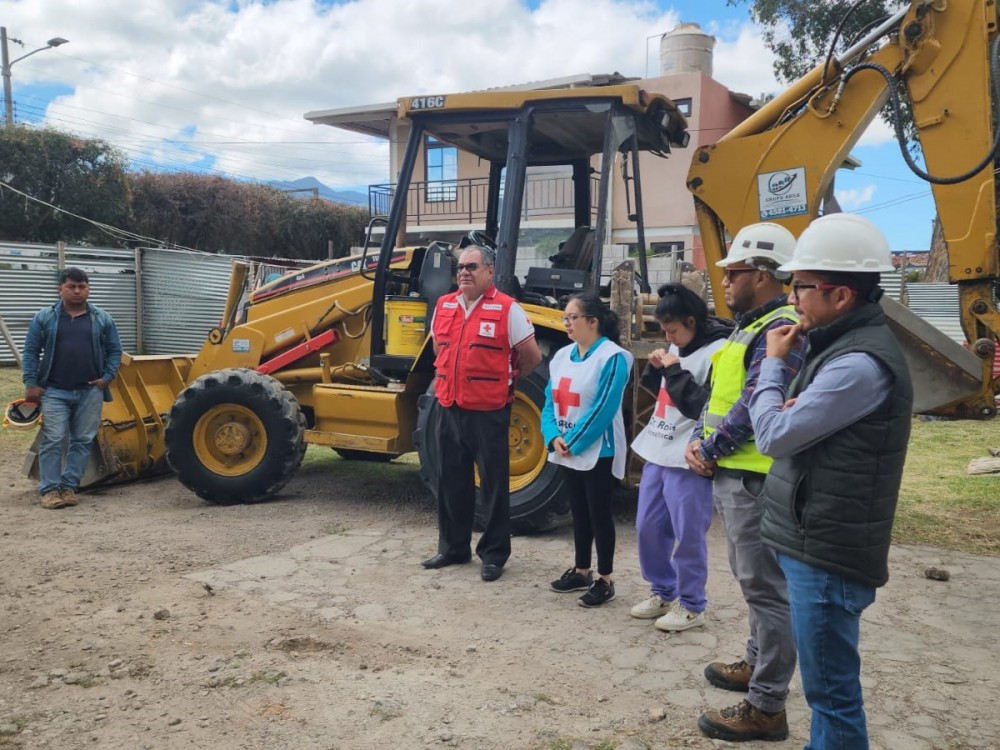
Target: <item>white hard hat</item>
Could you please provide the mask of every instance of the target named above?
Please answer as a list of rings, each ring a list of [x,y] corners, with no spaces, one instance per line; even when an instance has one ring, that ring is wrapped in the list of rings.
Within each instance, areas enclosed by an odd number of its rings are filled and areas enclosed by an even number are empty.
[[[32,429],[40,423],[41,415],[40,406],[36,403],[32,403],[23,399],[19,399],[9,403],[5,409],[2,423],[3,427],[17,429]]]
[[[770,272],[778,278],[788,278],[786,273],[775,273],[779,267],[791,260],[796,243],[794,235],[787,229],[780,225],[769,222],[763,222],[746,226],[739,230],[732,242],[727,257],[717,262],[717,266],[726,267],[739,263],[743,263],[754,268]]]
[[[837,213],[826,215],[815,220],[804,230],[797,243],[791,260],[780,268],[785,272],[805,270],[850,273],[879,273],[893,270],[889,244],[881,230],[868,219],[854,214]]]

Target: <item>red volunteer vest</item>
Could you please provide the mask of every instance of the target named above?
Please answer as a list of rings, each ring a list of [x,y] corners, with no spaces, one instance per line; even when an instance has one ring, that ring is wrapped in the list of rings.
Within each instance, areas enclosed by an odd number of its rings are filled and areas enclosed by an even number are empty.
[[[499,292],[492,284],[467,318],[458,298],[461,291],[441,297],[437,303],[433,325],[433,336],[438,348],[435,364],[436,373],[435,388],[436,397],[446,408],[455,404],[462,408],[477,411],[490,411],[502,408],[513,401],[513,382],[516,378],[516,352],[509,344],[508,321],[512,298]]]

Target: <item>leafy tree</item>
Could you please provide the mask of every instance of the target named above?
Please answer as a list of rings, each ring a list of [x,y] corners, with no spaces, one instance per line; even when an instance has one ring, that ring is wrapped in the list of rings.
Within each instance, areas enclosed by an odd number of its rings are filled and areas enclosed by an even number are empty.
[[[80,138],[54,129],[17,125],[0,127],[0,180],[28,195],[64,209],[58,211],[0,186],[0,239],[49,243],[58,241],[109,244],[110,237],[91,223],[71,217],[68,212],[110,225],[119,226],[125,223],[128,213],[129,191],[126,159],[118,150],[100,140]]]
[[[192,173],[166,173],[142,172],[133,177],[132,228],[137,233],[163,241],[209,252],[314,259],[327,258],[328,241],[334,242],[334,256],[346,255],[351,246],[360,243],[368,217],[367,210],[332,203],[318,199],[306,200],[298,199],[269,186]]]
[[[908,3],[889,0],[870,0],[860,3],[855,0],[726,0],[730,6],[748,5],[751,18],[762,26],[765,44],[776,54],[774,68],[779,80],[790,82],[797,79],[827,58],[838,27],[843,22],[834,53],[834,57],[878,23]]]

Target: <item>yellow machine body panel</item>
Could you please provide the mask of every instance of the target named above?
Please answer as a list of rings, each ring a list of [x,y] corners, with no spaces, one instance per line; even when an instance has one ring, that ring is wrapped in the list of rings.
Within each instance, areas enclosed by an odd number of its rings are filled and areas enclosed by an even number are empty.
[[[412,434],[416,426],[416,400],[419,394],[399,388],[336,384],[318,384],[313,387],[313,410],[315,417],[315,428],[306,431],[306,442],[332,447],[398,455],[413,450]]]
[[[998,383],[993,383],[991,369],[1000,318],[992,296],[998,269],[995,184],[992,163],[981,164],[993,144],[988,41],[998,30],[993,0],[953,0],[943,3],[915,0],[867,44],[860,42],[824,72],[823,64],[799,80],[715,144],[700,148],[693,158],[687,183],[695,198],[697,216],[717,310],[725,311],[722,270],[714,263],[726,256],[726,235],[733,236],[742,227],[760,221],[777,221],[797,236],[819,214],[836,172],[889,96],[887,76],[906,87],[927,170],[934,177],[958,178],[933,185],[933,192],[950,259],[950,280],[959,285],[961,322],[970,346],[966,349],[922,326],[918,318],[892,300],[883,300],[895,332],[904,345],[915,381],[918,411],[965,417],[993,416]]]

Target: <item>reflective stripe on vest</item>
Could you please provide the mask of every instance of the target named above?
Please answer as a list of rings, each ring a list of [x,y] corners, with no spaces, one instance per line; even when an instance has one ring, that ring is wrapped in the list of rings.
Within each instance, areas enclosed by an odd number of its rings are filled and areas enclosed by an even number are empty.
[[[745,362],[747,353],[761,332],[777,319],[786,319],[793,323],[799,320],[792,306],[787,305],[775,309],[755,320],[745,328],[737,329],[718,352],[713,357],[710,397],[704,421],[704,436],[708,436],[718,429],[724,418],[739,399],[745,385],[747,372]],[[759,452],[752,437],[739,447],[736,452],[718,459],[717,464],[725,468],[767,474],[773,460]]]

